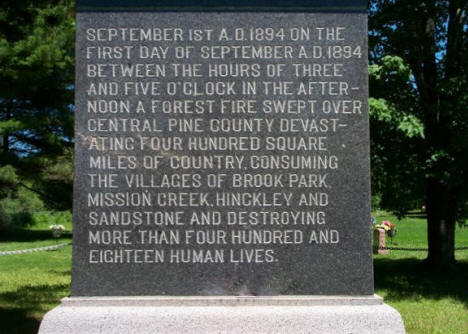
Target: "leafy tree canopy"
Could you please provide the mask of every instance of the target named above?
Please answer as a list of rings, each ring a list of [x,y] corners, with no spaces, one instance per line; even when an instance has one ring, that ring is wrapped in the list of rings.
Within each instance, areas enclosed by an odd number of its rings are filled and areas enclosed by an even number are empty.
[[[2,140],[0,159],[0,166],[12,166],[20,179],[34,181],[30,186],[51,204],[60,207],[70,207],[71,184],[69,175],[59,180],[56,175],[51,176],[51,172],[60,157],[71,155],[73,131],[73,94],[74,60],[74,19],[72,14],[73,2],[64,0],[26,0],[22,1],[1,1],[0,12],[0,133]],[[49,191],[52,189],[61,189],[60,193]]]
[[[371,113],[373,125],[374,172],[380,172],[383,177],[375,176],[377,190],[382,193],[383,203],[393,209],[405,211],[405,204],[421,196],[427,205],[429,253],[428,262],[439,267],[450,266],[454,261],[454,230],[456,221],[465,219],[467,213],[468,185],[468,123],[466,115],[468,100],[468,60],[466,56],[468,49],[468,23],[467,18],[468,2],[464,0],[373,0],[369,2],[370,14],[370,31]]]

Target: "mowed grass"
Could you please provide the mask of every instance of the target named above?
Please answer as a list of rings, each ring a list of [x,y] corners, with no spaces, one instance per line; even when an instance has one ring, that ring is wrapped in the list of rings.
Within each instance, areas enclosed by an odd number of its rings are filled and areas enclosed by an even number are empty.
[[[397,235],[394,239],[394,244],[388,244],[389,247],[422,248],[427,248],[427,227],[425,213],[417,212],[411,212],[404,219],[400,221],[394,216],[384,211],[376,211],[373,216],[380,223],[381,221],[388,220],[397,225]],[[456,226],[456,230],[455,247],[468,247],[468,222],[466,222],[465,227]],[[427,254],[423,253],[420,257],[424,257]]]
[[[71,245],[57,250],[14,255],[0,256],[0,334],[21,333],[37,333],[43,315],[58,304],[60,299],[69,295],[69,291],[71,267]],[[0,251],[21,250],[71,242],[71,215],[67,213],[57,213],[53,215],[46,213],[39,213],[34,216],[35,224],[27,229],[0,234]],[[66,229],[61,238],[53,239],[49,226],[53,224],[62,224]]]
[[[375,292],[384,298],[385,302],[399,311],[403,318],[407,333],[421,334],[425,333],[438,334],[468,334],[468,291],[467,287],[468,277],[468,256],[463,256],[464,260],[460,261],[455,271],[448,273],[432,273],[426,268],[418,257],[399,257],[393,255],[387,258],[379,256],[374,260]]]
[[[71,245],[57,250],[6,256],[0,256],[0,333],[36,333],[43,315],[58,304],[60,299],[69,295],[71,263]]]
[[[435,272],[423,265],[423,260],[427,255],[427,251],[407,251],[391,250],[389,255],[374,255],[374,277],[376,293],[384,298],[385,302],[399,311],[403,318],[407,334],[468,334],[468,250],[458,250],[454,253],[458,262],[453,272]],[[420,213],[413,213],[401,221],[385,212],[375,212],[376,221],[388,220],[397,225],[398,232],[392,244],[387,242],[388,247],[409,248],[427,248],[427,227],[424,215]],[[468,247],[468,228],[457,226],[456,231],[456,247]]]
[[[392,251],[387,256],[375,255],[375,279],[376,293],[384,297],[386,302],[395,308],[402,314],[407,332],[411,334],[441,333],[446,334],[468,334],[468,250],[456,251],[456,256],[459,262],[453,272],[433,273],[423,265],[422,259],[427,255],[424,251]],[[37,333],[41,319],[46,312],[56,306],[62,298],[69,294],[71,263],[71,245],[55,251],[42,252],[5,256],[0,256],[0,334],[16,333],[27,334]],[[395,217],[383,212],[376,212],[377,221],[390,220],[398,225],[398,234],[391,246],[400,247],[426,247],[426,225],[423,215],[414,214],[400,222]],[[33,227],[20,233],[0,237],[0,249],[21,249],[52,245],[56,242],[51,236],[48,223],[41,221]],[[457,228],[456,241],[458,247],[468,246],[468,228]],[[69,233],[60,242],[71,241]],[[71,226],[67,224],[66,229],[70,232]]]

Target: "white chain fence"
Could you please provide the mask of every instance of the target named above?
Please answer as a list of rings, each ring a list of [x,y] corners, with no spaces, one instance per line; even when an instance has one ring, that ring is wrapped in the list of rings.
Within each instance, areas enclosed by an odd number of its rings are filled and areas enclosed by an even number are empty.
[[[37,252],[42,251],[49,251],[58,249],[73,244],[70,242],[66,243],[62,243],[50,246],[47,246],[35,248],[21,250],[7,251],[0,251],[0,256],[13,255],[29,253]]]

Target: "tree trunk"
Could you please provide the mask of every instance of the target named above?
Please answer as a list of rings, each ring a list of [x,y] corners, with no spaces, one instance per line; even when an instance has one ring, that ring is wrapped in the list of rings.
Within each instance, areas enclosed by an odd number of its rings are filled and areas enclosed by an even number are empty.
[[[455,243],[456,205],[456,198],[450,190],[438,180],[428,180],[427,191],[427,207],[428,244],[429,250],[426,262],[430,267],[437,271],[452,268],[455,263],[454,249]]]

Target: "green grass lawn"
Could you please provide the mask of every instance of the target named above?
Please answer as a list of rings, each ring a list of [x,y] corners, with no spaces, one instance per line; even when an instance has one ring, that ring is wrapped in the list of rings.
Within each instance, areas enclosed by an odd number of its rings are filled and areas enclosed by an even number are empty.
[[[386,302],[397,309],[403,316],[406,329],[409,334],[441,333],[446,334],[468,334],[468,249],[455,252],[459,262],[454,272],[438,274],[430,273],[422,262],[427,253],[423,251],[391,251],[389,255],[375,255],[375,283],[376,293],[384,297]],[[71,245],[58,250],[7,256],[0,256],[0,333],[36,333],[43,315],[49,310],[58,304],[60,299],[69,294],[71,259]],[[394,241],[394,247],[426,247],[426,226],[423,217],[416,213],[400,222],[396,218],[385,213],[377,212],[376,216],[378,220],[389,220],[397,224],[398,234]],[[23,232],[0,237],[0,250],[24,249],[56,244],[48,228],[50,224],[42,219],[35,226]],[[468,246],[468,228],[457,228],[456,237],[457,247]],[[70,234],[66,234],[60,242],[70,241]],[[71,231],[71,224],[65,223],[67,230]]]
[[[458,262],[454,272],[434,274],[426,269],[421,261],[427,256],[427,251],[405,251],[391,250],[389,255],[375,255],[374,264],[375,289],[376,293],[384,298],[386,303],[397,309],[403,317],[406,330],[410,334],[468,334],[468,250],[462,250],[456,251],[455,255]],[[427,239],[426,222],[424,216],[419,213],[413,213],[401,221],[385,212],[376,212],[375,216],[378,222],[388,220],[397,225],[398,232],[393,244],[387,243],[388,247],[409,248],[427,248]],[[456,247],[468,247],[468,228],[456,227]]]
[[[71,245],[57,250],[6,256],[0,257],[0,333],[36,333],[43,315],[58,304],[59,300],[69,294],[69,289],[71,269]]]
[[[69,290],[71,267],[71,245],[54,251],[45,251],[16,255],[0,256],[0,333],[36,333],[41,319],[46,312],[57,305],[60,299],[68,295]],[[59,213],[52,216],[46,213],[39,213],[34,216],[35,224],[27,229],[19,231],[11,231],[7,234],[0,234],[0,251],[20,250],[54,245],[58,243],[71,242],[71,215],[67,213]],[[49,226],[54,223],[64,225],[66,232],[58,239],[53,239]]]
[[[405,218],[401,222],[396,219],[396,217],[382,211],[378,211],[373,214],[378,222],[385,220],[388,220],[397,225],[397,235],[394,241],[395,245],[389,244],[387,246],[418,248],[427,248],[427,237],[426,222],[424,214],[417,212],[412,212]],[[463,246],[468,247],[468,225],[461,229],[457,224],[456,237],[456,247],[461,247]],[[423,258],[426,254],[424,253],[419,255]]]

